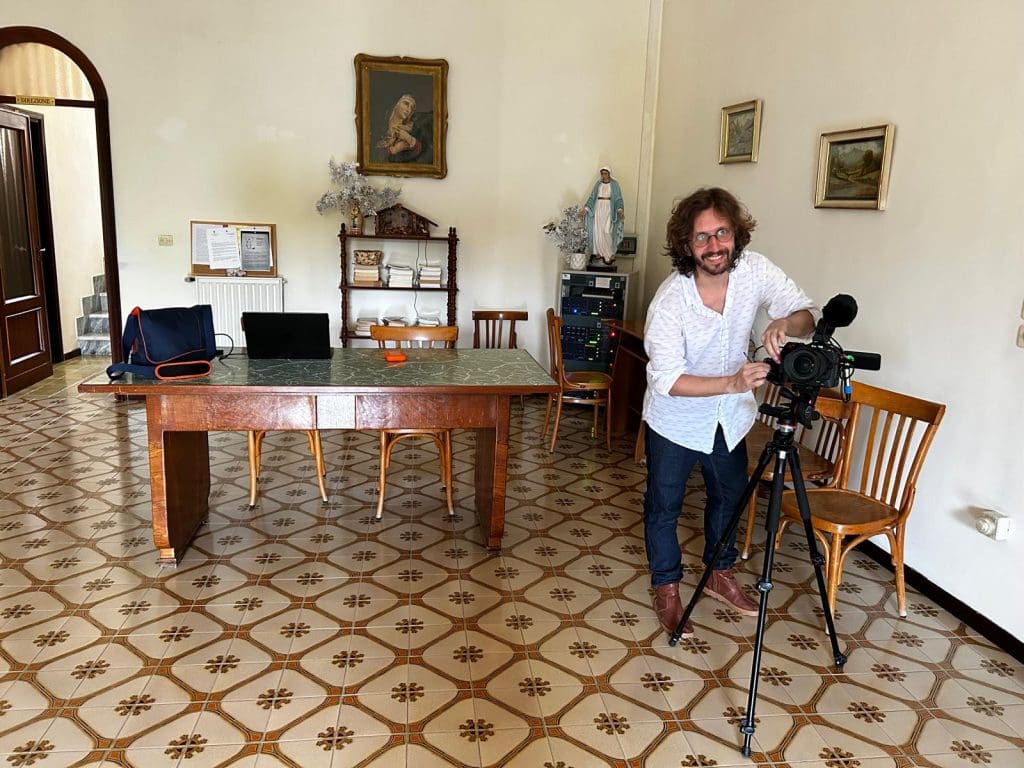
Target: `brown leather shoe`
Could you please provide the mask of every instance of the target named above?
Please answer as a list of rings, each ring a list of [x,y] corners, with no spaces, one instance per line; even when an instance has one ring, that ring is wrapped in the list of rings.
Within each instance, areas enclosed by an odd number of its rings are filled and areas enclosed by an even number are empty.
[[[750,600],[743,594],[732,569],[713,570],[705,588],[705,593],[715,599],[728,605],[742,615],[751,616],[758,616],[758,605]]]
[[[678,583],[670,583],[655,587],[654,607],[661,626],[670,634],[674,633],[684,612],[679,597]],[[693,636],[693,628],[691,622],[687,620],[680,638],[688,638]]]

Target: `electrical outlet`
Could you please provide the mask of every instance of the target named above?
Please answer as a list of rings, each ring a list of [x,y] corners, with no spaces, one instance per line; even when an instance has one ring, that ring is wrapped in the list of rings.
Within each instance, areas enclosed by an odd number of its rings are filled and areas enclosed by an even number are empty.
[[[173,246],[173,236],[169,234],[158,235],[158,246]]]
[[[985,535],[998,541],[1006,540],[1010,535],[1013,529],[1012,519],[996,510],[987,509],[981,511],[976,520],[976,527],[978,531]]]

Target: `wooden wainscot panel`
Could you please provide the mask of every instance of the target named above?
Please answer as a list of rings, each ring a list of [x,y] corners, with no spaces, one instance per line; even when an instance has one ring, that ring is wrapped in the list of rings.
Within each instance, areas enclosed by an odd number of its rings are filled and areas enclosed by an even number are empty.
[[[314,396],[294,396],[258,395],[214,397],[184,394],[159,396],[159,406],[165,430],[200,430],[205,431],[238,430],[257,428],[266,430],[311,429],[316,427]]]
[[[508,408],[508,396],[486,395],[436,396],[421,394],[360,395],[356,402],[356,422],[359,429],[392,428],[472,428],[493,427],[501,407]],[[499,401],[505,401],[502,407]]]

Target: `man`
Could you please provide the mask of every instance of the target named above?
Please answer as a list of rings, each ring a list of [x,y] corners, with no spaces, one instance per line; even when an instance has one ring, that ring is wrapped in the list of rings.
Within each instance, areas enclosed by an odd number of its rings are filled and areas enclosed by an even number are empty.
[[[643,417],[646,424],[648,482],[644,500],[645,540],[657,615],[666,632],[674,632],[683,613],[677,585],[681,577],[681,553],[676,531],[690,470],[699,461],[706,486],[704,563],[713,569],[704,592],[744,615],[756,615],[758,606],[743,594],[731,569],[737,557],[734,532],[717,563],[710,561],[747,484],[747,456],[744,438],[757,415],[753,391],[767,379],[768,363],[747,361],[748,342],[758,309],[764,306],[771,321],[760,339],[768,355],[777,361],[788,336],[805,336],[813,330],[817,311],[812,302],[780,269],[761,254],[746,249],[756,222],[728,190],[712,188],[698,190],[675,206],[667,228],[667,251],[676,270],[662,283],[649,306],[644,338],[649,359]],[[682,637],[692,636],[692,627],[688,621]]]
[[[623,238],[624,224],[624,203],[618,182],[611,175],[610,168],[603,166],[600,170],[600,178],[595,184],[590,195],[581,212],[584,217],[590,253],[599,256],[605,264],[613,264],[617,250]]]

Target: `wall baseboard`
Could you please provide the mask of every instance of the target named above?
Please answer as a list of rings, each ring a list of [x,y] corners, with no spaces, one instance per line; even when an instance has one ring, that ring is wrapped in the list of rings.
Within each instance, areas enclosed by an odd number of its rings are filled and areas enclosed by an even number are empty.
[[[66,361],[83,356],[80,348],[76,348],[65,353],[62,360]]]
[[[976,611],[965,603],[951,595],[910,567],[903,565],[906,584],[912,587],[960,620],[975,629],[987,639],[1020,662],[1024,663],[1024,642]],[[888,570],[893,571],[889,553],[877,545],[869,541],[864,541],[856,549]]]

